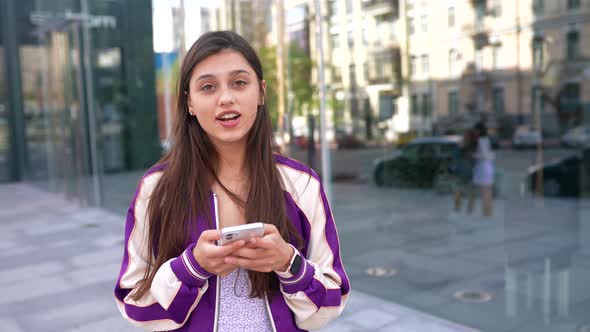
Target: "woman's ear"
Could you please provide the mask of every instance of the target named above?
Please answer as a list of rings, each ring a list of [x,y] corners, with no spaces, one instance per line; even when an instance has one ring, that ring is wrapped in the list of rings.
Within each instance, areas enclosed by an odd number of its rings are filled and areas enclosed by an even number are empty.
[[[189,94],[185,91],[184,90],[184,95],[186,99],[187,107],[188,105],[188,111],[192,117],[193,115],[194,117],[193,107],[192,109],[191,103],[190,94]]]
[[[265,101],[266,89],[266,84],[265,80],[262,80],[261,83],[261,94],[260,98],[259,105],[260,106],[264,105]]]

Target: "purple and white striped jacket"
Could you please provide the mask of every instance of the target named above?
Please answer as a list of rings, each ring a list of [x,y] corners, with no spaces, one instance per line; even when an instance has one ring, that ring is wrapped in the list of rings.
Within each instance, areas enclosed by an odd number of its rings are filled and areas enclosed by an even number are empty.
[[[285,188],[283,193],[289,218],[304,240],[302,255],[305,259],[298,275],[292,276],[279,275],[280,290],[271,300],[264,298],[274,331],[302,331],[321,328],[341,313],[347,300],[351,288],[341,260],[338,235],[332,213],[317,174],[305,165],[280,155],[275,155],[276,165],[282,177]],[[191,243],[181,255],[167,261],[158,269],[149,292],[136,302],[128,296],[144,276],[147,255],[146,210],[153,189],[165,169],[165,165],[157,165],[148,170],[141,180],[128,211],[125,230],[125,247],[122,264],[115,290],[115,298],[121,314],[133,324],[149,330],[162,331],[172,330],[185,331],[217,331],[219,312],[219,277],[212,275],[199,266],[192,254],[192,250],[201,232],[208,228],[207,223],[200,218],[195,221],[198,229],[191,237]],[[217,222],[217,197],[211,194],[211,211]]]

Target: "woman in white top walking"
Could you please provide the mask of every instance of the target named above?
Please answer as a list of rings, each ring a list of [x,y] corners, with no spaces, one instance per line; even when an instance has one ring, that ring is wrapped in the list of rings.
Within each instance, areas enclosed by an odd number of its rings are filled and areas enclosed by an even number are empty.
[[[473,183],[480,187],[483,206],[483,216],[492,216],[493,206],[492,189],[494,181],[494,153],[491,147],[491,142],[487,134],[487,128],[483,122],[478,122],[474,127],[475,132],[478,137],[476,151],[474,156],[475,160],[475,163],[473,175]],[[473,200],[471,200],[469,206],[470,211],[473,207]]]

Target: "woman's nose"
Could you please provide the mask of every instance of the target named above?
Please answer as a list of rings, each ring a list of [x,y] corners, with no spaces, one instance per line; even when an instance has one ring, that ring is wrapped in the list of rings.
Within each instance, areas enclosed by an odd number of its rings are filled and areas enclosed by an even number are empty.
[[[229,88],[225,88],[222,92],[222,93],[219,100],[220,107],[221,106],[232,104],[235,102],[235,99]]]

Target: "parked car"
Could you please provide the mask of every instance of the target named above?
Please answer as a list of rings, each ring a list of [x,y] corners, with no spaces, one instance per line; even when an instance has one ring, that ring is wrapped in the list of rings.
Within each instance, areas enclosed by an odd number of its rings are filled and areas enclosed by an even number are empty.
[[[583,192],[590,192],[590,181],[588,178],[590,174],[590,146],[588,146],[566,157],[558,159],[550,163],[543,165],[535,165],[529,168],[527,178],[528,188],[534,193],[538,193],[538,189],[542,184],[542,194],[546,196],[554,196],[577,197]],[[581,176],[585,172],[587,176]]]
[[[543,143],[542,142],[541,131],[533,129],[526,125],[518,127],[513,134],[512,145],[515,148],[531,148]]]
[[[460,147],[461,137],[457,136],[436,136],[434,137],[425,137],[415,139],[398,150],[392,155],[378,159],[374,161],[373,177],[376,186],[411,185],[422,187],[432,187],[438,174],[443,167],[450,165],[457,154]]]
[[[562,136],[561,141],[562,145],[570,147],[578,148],[583,147],[588,144],[590,144],[590,127],[580,126],[569,130]]]

